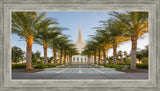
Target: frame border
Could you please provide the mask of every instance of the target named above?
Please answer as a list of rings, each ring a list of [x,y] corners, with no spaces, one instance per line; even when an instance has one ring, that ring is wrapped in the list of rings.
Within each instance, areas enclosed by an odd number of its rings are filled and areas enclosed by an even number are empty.
[[[159,25],[159,0],[153,0],[155,1],[147,0],[141,0],[137,1],[125,0],[126,1],[118,0],[111,0],[107,1],[101,0],[100,1],[94,0],[71,0],[67,1],[61,0],[54,0],[52,1],[48,0],[44,1],[40,0],[26,0],[28,1],[19,0],[13,1],[15,0],[7,0],[5,1],[0,1],[0,6],[1,4],[0,11],[0,55],[0,72],[2,73],[0,76],[0,89],[5,90],[17,90],[15,89],[24,90],[36,90],[40,91],[45,89],[46,90],[59,90],[71,90],[75,89],[79,90],[83,88],[91,90],[103,90],[107,89],[114,90],[130,90],[134,91],[134,90],[138,91],[141,90],[139,89],[148,91],[155,90],[159,88],[159,82],[160,76],[159,78],[160,73],[159,71],[160,67],[157,66],[160,60],[160,51],[159,47],[160,43],[159,43],[158,39],[160,39],[159,34],[160,36],[159,28],[158,23]],[[44,10],[51,11],[114,11],[125,11],[129,10],[136,11],[144,11],[144,10],[149,12],[149,29],[151,30],[149,33],[149,66],[149,80],[107,80],[97,80],[93,79],[85,80],[52,80],[35,80],[31,82],[31,80],[11,80],[11,60],[10,62],[11,56],[11,49],[10,51],[11,43],[11,32],[10,28],[11,23],[10,18],[11,20],[11,11],[18,11],[16,10],[21,11],[36,10],[40,11]]]

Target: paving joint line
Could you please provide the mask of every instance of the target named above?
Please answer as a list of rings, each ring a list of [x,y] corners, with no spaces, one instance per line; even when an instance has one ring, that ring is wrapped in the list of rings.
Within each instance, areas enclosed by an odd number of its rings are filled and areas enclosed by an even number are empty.
[[[56,73],[61,73],[65,71],[66,70],[63,70]]]
[[[100,73],[104,74],[104,72],[99,71],[95,69],[94,70]]]

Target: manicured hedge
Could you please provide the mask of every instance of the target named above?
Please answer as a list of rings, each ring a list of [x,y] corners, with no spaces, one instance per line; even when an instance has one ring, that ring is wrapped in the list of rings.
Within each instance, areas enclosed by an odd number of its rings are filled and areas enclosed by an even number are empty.
[[[47,64],[43,65],[45,64],[40,64],[34,65],[35,70],[36,69],[40,69],[49,68],[56,67],[56,65],[54,64],[48,63],[50,64]]]
[[[97,64],[100,66],[104,66],[104,64]]]
[[[120,70],[124,67],[121,65],[110,64],[106,64],[105,66],[104,64],[104,67],[111,68],[115,68],[119,70]]]
[[[59,64],[61,63],[55,65],[59,66],[64,64]]]
[[[148,64],[136,64],[137,69],[148,69]],[[128,69],[130,69],[130,64],[125,64],[123,65],[128,65]],[[123,64],[119,64],[117,65],[121,65]]]
[[[19,69],[26,68],[26,64],[24,63],[22,64],[12,64],[12,69]]]
[[[148,69],[148,64],[136,64],[136,68],[139,69]],[[130,69],[130,65],[128,65],[128,69]]]
[[[130,63],[118,63],[118,65],[130,65]]]
[[[33,66],[35,70],[36,69],[41,69],[43,65],[44,64],[37,64]]]
[[[49,67],[47,68],[56,67],[56,65],[54,64],[49,63],[51,64],[47,64],[45,65]]]
[[[48,66],[47,65],[43,65],[41,68],[41,69],[48,68]]]
[[[136,67],[139,69],[148,69],[148,64],[136,64]]]
[[[115,64],[105,64],[107,65],[103,64],[98,64],[99,66],[103,66],[109,68],[115,68],[119,70],[123,68],[124,68],[125,64],[127,67],[127,69],[130,69],[130,64],[122,63],[118,63],[117,65]],[[148,64],[136,64],[137,69],[148,69]]]

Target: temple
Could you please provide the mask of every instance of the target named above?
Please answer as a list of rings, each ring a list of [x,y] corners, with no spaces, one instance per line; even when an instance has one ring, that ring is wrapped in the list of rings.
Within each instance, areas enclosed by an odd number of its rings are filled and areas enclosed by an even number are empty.
[[[81,26],[79,26],[79,30],[77,40],[75,43],[75,47],[76,47],[79,53],[80,55],[84,49],[85,45],[85,41],[84,43],[83,38],[81,30]],[[78,62],[88,62],[87,57],[88,56],[77,55],[73,55],[72,57],[72,61],[73,63]]]

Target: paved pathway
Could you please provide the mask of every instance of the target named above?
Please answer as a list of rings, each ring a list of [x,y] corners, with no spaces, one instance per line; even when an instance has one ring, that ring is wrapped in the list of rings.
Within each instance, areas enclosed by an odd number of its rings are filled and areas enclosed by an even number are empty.
[[[33,73],[31,73],[17,72],[21,70],[14,70],[12,72],[12,78],[15,79],[148,79],[148,72],[146,71],[142,73],[127,73],[114,70],[116,69],[110,68],[102,68],[102,67],[89,64],[70,64],[68,65],[61,66],[58,68],[50,68],[44,70],[44,71]],[[22,70],[24,69],[20,69]]]

